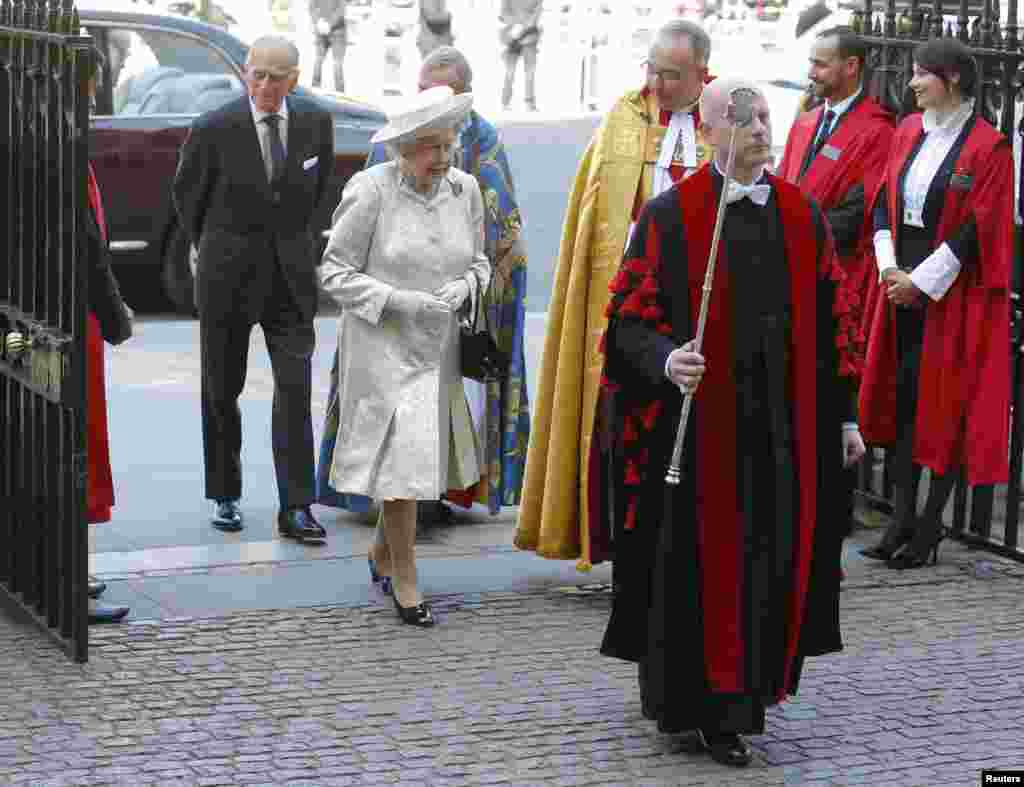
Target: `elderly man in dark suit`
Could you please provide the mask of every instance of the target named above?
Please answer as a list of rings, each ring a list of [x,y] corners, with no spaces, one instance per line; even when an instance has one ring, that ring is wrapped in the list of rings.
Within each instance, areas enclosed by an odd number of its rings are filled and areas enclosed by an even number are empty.
[[[312,217],[325,192],[334,161],[332,116],[313,102],[289,95],[298,81],[299,52],[289,40],[268,35],[252,44],[246,66],[247,95],[197,119],[183,148],[174,184],[174,201],[183,226],[199,250],[196,289],[201,331],[203,432],[206,475],[206,497],[217,502],[213,525],[222,531],[241,531],[241,419],[237,400],[244,386],[250,333],[255,323],[262,326],[272,365],[274,382],[272,440],[281,509],[277,523],[282,536],[322,543],[327,535],[312,515],[314,467],[311,415],[311,372],[317,292]]]

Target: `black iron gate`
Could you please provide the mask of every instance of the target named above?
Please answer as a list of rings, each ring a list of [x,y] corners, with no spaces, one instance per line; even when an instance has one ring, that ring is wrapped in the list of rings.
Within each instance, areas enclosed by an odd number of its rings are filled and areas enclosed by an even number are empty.
[[[0,589],[17,602],[78,661],[87,660],[87,584],[85,339],[87,296],[87,273],[79,229],[87,206],[88,77],[92,56],[89,38],[79,37],[78,15],[71,0],[0,0],[0,369]]]
[[[1020,99],[1024,53],[1018,34],[1018,0],[1008,0],[1003,14],[998,0],[962,0],[945,4],[940,0],[924,3],[917,0],[885,0],[885,4],[864,0],[864,8],[854,11],[852,26],[864,35],[868,43],[868,69],[871,93],[902,116],[914,110],[912,96],[907,88],[912,72],[912,51],[918,43],[939,36],[954,36],[970,47],[977,63],[979,78],[976,105],[983,116],[1011,140],[1024,128]],[[1010,483],[1005,487],[979,486],[969,489],[961,479],[953,501],[952,532],[959,539],[1024,561],[1024,547],[1020,540],[1021,479],[1024,432],[1022,361],[1021,258],[1019,253],[1015,264],[1012,323],[1009,347],[1012,392],[1010,418]],[[869,502],[885,507],[893,489],[883,468],[874,451],[863,466],[861,492]]]

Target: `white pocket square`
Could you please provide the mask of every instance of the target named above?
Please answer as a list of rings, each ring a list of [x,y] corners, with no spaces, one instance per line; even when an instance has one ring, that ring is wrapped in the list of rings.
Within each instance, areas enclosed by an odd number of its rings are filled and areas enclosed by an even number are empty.
[[[318,156],[316,156],[311,158],[304,161],[302,166],[304,170],[308,170],[315,166],[318,162]]]

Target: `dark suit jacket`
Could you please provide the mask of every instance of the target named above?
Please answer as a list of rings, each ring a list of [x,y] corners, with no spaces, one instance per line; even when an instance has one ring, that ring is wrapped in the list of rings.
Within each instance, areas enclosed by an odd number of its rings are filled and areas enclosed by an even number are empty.
[[[287,161],[285,175],[272,187],[268,181],[248,95],[197,118],[183,147],[173,189],[174,202],[184,230],[199,250],[199,266],[196,279],[197,301],[201,315],[215,313],[257,321],[273,284],[275,267],[279,264],[297,306],[309,320],[315,315],[317,303],[316,245],[311,224],[315,211],[326,190],[334,165],[334,132],[332,115],[308,100],[288,95]]]

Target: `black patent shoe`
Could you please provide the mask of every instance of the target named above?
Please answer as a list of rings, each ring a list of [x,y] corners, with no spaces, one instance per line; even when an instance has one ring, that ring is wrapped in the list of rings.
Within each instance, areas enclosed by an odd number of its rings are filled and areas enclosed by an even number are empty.
[[[702,730],[700,734],[704,744],[715,761],[732,767],[746,767],[752,760],[752,755],[748,747],[741,737],[735,733],[722,732],[710,733]]]
[[[879,543],[874,546],[860,550],[860,554],[870,559],[882,561],[888,561],[912,539],[915,529],[911,527],[898,529],[892,537],[888,530]]]
[[[243,528],[243,516],[237,500],[227,500],[217,502],[216,511],[214,517],[210,520],[213,527],[224,532],[240,532]]]
[[[939,545],[946,536],[948,531],[944,528],[928,541],[916,539],[892,556],[886,563],[887,568],[897,570],[909,570],[937,564]]]
[[[429,627],[435,625],[435,621],[430,607],[425,601],[413,607],[405,607],[401,606],[396,596],[392,595],[393,601],[400,618],[404,623],[420,627]]]
[[[87,594],[89,599],[97,599],[107,588],[107,584],[90,575],[88,578],[87,587]]]
[[[130,608],[122,606],[112,606],[100,604],[93,600],[89,600],[88,621],[91,624],[114,623],[119,622],[129,613]]]

